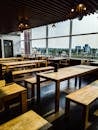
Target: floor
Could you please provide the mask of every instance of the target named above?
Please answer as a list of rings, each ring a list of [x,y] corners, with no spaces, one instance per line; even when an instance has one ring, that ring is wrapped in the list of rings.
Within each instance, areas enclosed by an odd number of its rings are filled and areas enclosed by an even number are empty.
[[[82,107],[76,104],[72,103],[71,102],[70,119],[67,119],[64,114],[59,118],[53,122],[52,121],[53,126],[53,130],[61,129],[62,130],[82,130],[81,125],[82,118],[81,117]],[[41,90],[41,102],[38,106],[35,100],[29,101],[28,102],[28,110],[32,109],[42,116],[46,113],[54,108],[55,86],[54,82],[51,82],[47,87],[43,87]],[[20,110],[20,106],[19,105],[16,107],[14,107],[8,110],[3,111],[5,112],[0,112],[0,124],[1,124],[21,114]],[[92,104],[91,104],[89,116],[89,121],[93,123],[92,124],[87,130],[98,130],[98,117],[93,115],[94,111],[98,108],[98,101],[96,101]],[[67,86],[67,81],[63,81],[62,83],[61,81],[61,86],[60,103],[60,107],[63,109],[65,109],[65,105],[66,97],[65,99],[66,94],[65,94],[64,90]],[[94,77],[93,75],[92,78],[89,78],[89,76],[88,76],[83,79],[82,80],[82,87],[96,79],[95,75]],[[74,79],[71,79],[70,84],[71,87],[75,86],[74,85]],[[30,97],[30,91],[28,91],[28,97]],[[23,83],[22,84],[23,86]]]

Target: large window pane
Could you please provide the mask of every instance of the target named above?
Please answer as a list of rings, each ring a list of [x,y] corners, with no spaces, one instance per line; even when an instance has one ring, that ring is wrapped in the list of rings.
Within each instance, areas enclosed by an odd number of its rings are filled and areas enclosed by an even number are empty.
[[[32,31],[32,39],[43,38],[47,37],[46,36],[46,26],[40,26],[42,27],[33,28]]]
[[[32,54],[45,54],[46,50],[46,40],[44,39],[42,40],[34,40],[30,41],[32,42]]]
[[[24,45],[24,41],[20,41],[20,43],[21,47],[20,45],[21,50],[21,54],[24,55],[25,55],[25,50]]]
[[[74,19],[73,22],[73,30],[72,34],[78,34],[89,33],[98,32],[98,14],[95,13],[95,14],[84,16],[82,20]]]
[[[57,55],[58,56],[63,55],[63,54],[67,56],[68,54],[68,52],[69,48],[68,50],[69,46],[69,37],[66,37],[62,38],[57,38],[49,39],[48,46],[49,50],[49,54],[52,55]]]
[[[68,21],[57,23],[56,22],[55,27],[52,27],[53,24],[51,24],[47,27],[49,27],[48,30],[49,28],[49,32],[48,36],[51,37],[62,36],[69,35],[69,26],[70,24],[69,19]]]
[[[24,40],[24,32],[21,32],[20,34],[21,40]]]
[[[85,57],[94,58],[98,57],[98,34],[94,34],[92,35],[88,35],[74,36],[72,38],[72,56],[77,57]]]

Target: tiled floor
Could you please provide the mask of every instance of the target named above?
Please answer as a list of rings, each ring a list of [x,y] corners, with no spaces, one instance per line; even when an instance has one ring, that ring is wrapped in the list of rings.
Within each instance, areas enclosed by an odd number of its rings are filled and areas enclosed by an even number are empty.
[[[64,130],[82,130],[81,125],[82,118],[81,117],[82,107],[73,103],[71,105],[70,115],[70,119],[66,119],[65,115],[62,115],[59,119],[55,120],[52,124],[53,124],[53,129],[55,130],[59,129]],[[43,87],[41,90],[41,103],[39,105],[34,101],[28,102],[28,110],[32,109],[33,110],[40,114],[42,116],[46,113],[54,108],[55,87],[55,85],[52,81],[47,87]],[[4,111],[5,112],[0,113],[0,124],[9,120],[13,118],[21,113],[20,111],[20,107],[17,107],[12,109]],[[93,115],[93,113],[98,107],[98,103],[96,100],[96,102],[92,104],[90,108],[89,119],[92,123],[92,125],[86,130],[98,130],[98,117]],[[65,94],[64,90],[67,86],[67,81],[63,81],[65,82],[61,82],[61,86],[60,103],[60,107],[63,109],[65,109],[65,98],[66,94]],[[93,75],[93,78],[90,78],[88,81],[88,77],[82,80],[82,87],[94,80],[96,79]],[[72,79],[71,82],[70,86],[73,87],[74,85],[74,79]],[[30,93],[29,91],[29,95],[30,97]]]

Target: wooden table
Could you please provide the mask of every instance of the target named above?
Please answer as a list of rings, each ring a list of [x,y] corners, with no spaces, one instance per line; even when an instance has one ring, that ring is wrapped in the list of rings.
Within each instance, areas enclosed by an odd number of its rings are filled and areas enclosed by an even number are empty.
[[[53,62],[57,61],[57,62],[61,60],[66,60],[68,58],[60,57],[55,57],[53,58],[48,58],[49,61],[55,61]]]
[[[32,63],[28,63],[30,64],[22,64],[10,66],[9,67],[10,70],[17,69],[21,69],[19,68],[23,69],[31,67],[34,68],[36,67],[36,64]],[[6,70],[6,66],[3,66],[2,69],[3,70],[5,71]]]
[[[90,64],[94,66],[98,66],[98,61],[92,61]]]
[[[1,125],[0,126],[0,130],[48,130],[52,125],[46,120],[36,113],[33,111],[31,110],[27,112],[9,121]]]
[[[11,57],[7,58],[0,58],[0,63],[7,62],[8,62],[14,61],[23,60],[23,57]]]
[[[19,96],[21,97],[21,102],[20,100],[21,104],[22,112],[23,113],[27,111],[27,89],[15,83],[13,83],[4,87],[1,87],[0,90],[0,99],[4,101],[5,102]]]
[[[2,63],[2,65],[7,66],[11,66],[24,64],[28,64],[33,63],[38,65],[38,67],[40,67],[40,63],[45,63],[45,66],[47,66],[47,60],[30,60],[26,61],[20,61],[14,62]]]
[[[71,101],[83,106],[83,111],[82,115],[83,119],[83,125],[82,123],[83,127],[83,130],[85,130],[88,126],[89,124],[88,123],[89,109],[91,103],[95,101],[98,97],[98,80],[95,81],[88,85],[72,93],[70,93],[70,94],[66,96],[66,103],[65,112],[66,116],[69,116],[70,106],[70,101]]]
[[[86,75],[87,74],[95,71],[98,70],[98,67],[93,66],[81,65],[75,65],[77,66],[73,66],[59,69],[58,72],[46,73],[38,73],[37,76],[37,100],[39,103],[40,99],[40,79],[41,77],[44,78],[54,81],[55,81],[56,85],[55,86],[55,112],[58,112],[59,110],[59,105],[60,89],[60,82],[71,78],[79,76],[79,77],[82,76]],[[81,84],[81,79],[80,82]]]
[[[48,61],[53,63],[57,63],[60,64],[62,60],[67,60],[69,58],[59,57],[56,57],[52,58],[48,58]]]

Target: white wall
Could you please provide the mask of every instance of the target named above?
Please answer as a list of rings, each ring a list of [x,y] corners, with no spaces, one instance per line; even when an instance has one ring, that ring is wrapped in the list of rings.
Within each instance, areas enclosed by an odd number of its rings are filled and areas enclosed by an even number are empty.
[[[2,44],[2,57],[4,57],[4,49],[3,40],[12,40],[13,42],[13,55],[16,56],[17,54],[21,54],[21,44],[20,43],[21,37],[17,35],[0,35],[0,37]]]

